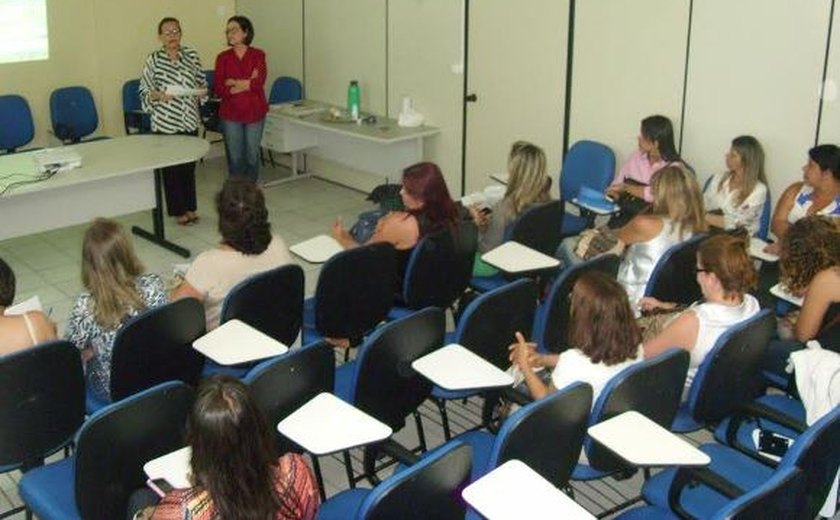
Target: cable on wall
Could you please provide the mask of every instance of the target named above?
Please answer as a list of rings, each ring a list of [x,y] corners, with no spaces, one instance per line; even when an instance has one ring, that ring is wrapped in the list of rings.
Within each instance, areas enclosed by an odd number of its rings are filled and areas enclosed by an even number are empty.
[[[822,77],[820,86],[815,135],[814,146],[819,144],[821,126],[821,122],[826,85],[828,78],[828,71],[834,15],[835,4],[835,0],[832,0],[830,6],[829,19],[827,34]]]
[[[681,104],[680,127],[678,149],[678,153],[682,155],[682,149],[684,133],[687,92],[689,64],[691,42],[692,26],[693,8],[694,0],[689,0],[688,19],[688,27],[686,41],[686,46],[683,82],[683,88]]]

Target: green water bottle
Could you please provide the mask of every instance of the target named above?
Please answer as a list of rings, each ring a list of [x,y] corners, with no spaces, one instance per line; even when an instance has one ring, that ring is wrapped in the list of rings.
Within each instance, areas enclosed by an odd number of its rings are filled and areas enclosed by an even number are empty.
[[[360,90],[357,80],[352,80],[349,84],[347,96],[347,109],[350,119],[357,121],[360,117]]]

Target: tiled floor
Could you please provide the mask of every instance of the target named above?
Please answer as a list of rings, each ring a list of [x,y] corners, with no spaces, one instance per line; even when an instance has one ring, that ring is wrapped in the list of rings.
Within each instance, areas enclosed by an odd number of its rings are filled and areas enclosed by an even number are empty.
[[[9,262],[17,274],[19,300],[37,294],[63,331],[72,302],[81,289],[80,276],[80,248],[85,226],[74,226],[68,228],[0,242],[0,255]],[[265,193],[274,231],[284,237],[289,245],[320,233],[328,233],[335,216],[341,216],[345,222],[353,222],[357,213],[372,208],[361,193],[321,180],[310,178],[265,189]],[[199,214],[203,217],[196,226],[177,227],[172,220],[167,220],[167,235],[170,240],[187,247],[195,254],[216,244],[218,240],[212,198],[223,182],[226,169],[222,158],[207,159],[198,169]],[[638,475],[634,479],[593,484],[575,484],[576,499],[592,512],[602,511],[629,497],[638,495],[642,478]],[[171,273],[173,264],[185,262],[182,258],[135,236],[134,243],[138,254],[149,270],[167,276]],[[453,433],[458,433],[479,423],[480,403],[473,398],[465,403],[456,402],[448,404]],[[347,488],[347,483],[340,456],[329,456],[321,460],[328,496]],[[428,401],[421,409],[429,448],[444,442],[437,409]],[[0,511],[20,503],[16,490],[19,472],[0,476]],[[125,226],[135,225],[150,226],[151,220],[147,211],[118,218]],[[307,294],[313,294],[319,267],[300,261],[306,273]],[[417,439],[412,421],[396,437],[407,446],[417,446]],[[264,179],[270,180],[281,175],[284,170],[264,171]],[[353,458],[359,470],[361,466],[361,451],[354,449]]]

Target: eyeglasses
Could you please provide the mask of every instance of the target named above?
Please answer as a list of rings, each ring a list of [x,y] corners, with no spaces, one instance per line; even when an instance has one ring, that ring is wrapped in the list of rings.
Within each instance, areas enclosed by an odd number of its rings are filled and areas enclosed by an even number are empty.
[[[180,29],[171,29],[173,30],[162,31],[161,35],[170,36],[178,36],[182,33]]]
[[[710,271],[704,268],[699,267],[695,267],[696,272],[699,273],[706,273],[710,272]]]

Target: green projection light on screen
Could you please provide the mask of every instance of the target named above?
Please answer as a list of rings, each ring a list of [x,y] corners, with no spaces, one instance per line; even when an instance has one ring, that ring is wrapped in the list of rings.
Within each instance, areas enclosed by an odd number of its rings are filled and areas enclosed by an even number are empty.
[[[29,61],[46,60],[49,56],[49,48],[46,0],[0,0],[0,63],[8,63]]]

